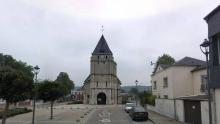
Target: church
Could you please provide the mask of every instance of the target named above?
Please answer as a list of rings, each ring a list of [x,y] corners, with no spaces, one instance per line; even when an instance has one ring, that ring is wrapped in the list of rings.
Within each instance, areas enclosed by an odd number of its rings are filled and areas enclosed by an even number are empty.
[[[113,54],[108,45],[103,35],[102,35],[95,49],[92,54],[90,62],[90,73],[88,77],[86,79],[83,86],[84,100],[83,99],[84,104],[117,104],[121,101],[119,97],[120,95],[120,87],[121,83],[117,76],[117,65],[115,61],[114,62]]]

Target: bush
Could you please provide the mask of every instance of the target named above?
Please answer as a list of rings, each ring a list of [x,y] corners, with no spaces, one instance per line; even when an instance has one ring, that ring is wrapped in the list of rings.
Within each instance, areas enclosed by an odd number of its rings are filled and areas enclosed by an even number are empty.
[[[73,101],[69,103],[67,103],[68,105],[73,104],[83,104],[83,101]]]
[[[14,109],[9,109],[9,111],[7,113],[7,117],[9,117],[21,114],[27,113],[33,111],[31,109],[23,108],[12,108]],[[0,112],[0,118],[2,118],[2,114],[4,113]]]
[[[143,107],[145,104],[153,105],[154,107],[155,103],[155,98],[157,98],[153,95],[152,94],[152,93],[147,92],[143,92],[139,94],[140,102]]]

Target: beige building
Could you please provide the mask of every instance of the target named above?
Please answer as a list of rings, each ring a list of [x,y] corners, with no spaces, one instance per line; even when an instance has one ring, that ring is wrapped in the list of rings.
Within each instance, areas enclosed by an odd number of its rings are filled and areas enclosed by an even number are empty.
[[[206,66],[203,65],[207,64],[204,61],[188,57],[186,57],[172,65],[158,65],[152,75],[152,82],[151,80],[152,86],[152,93],[159,98],[172,99],[184,96],[201,95],[205,94],[206,80]]]
[[[114,60],[113,55],[103,35],[102,35],[95,49],[92,54],[90,64],[90,74],[86,79],[84,83],[83,89],[84,93],[84,103],[87,104],[115,104],[119,103],[119,99],[120,87],[121,83],[117,76],[117,65],[115,61]]]
[[[149,106],[148,104],[148,109],[170,117],[180,121],[188,123],[201,124],[208,124],[208,111],[207,106],[208,108],[207,97],[207,81],[206,76],[207,78],[206,62],[204,61],[188,57],[182,59],[171,65],[157,65],[152,75],[152,92],[156,97],[155,106]]]

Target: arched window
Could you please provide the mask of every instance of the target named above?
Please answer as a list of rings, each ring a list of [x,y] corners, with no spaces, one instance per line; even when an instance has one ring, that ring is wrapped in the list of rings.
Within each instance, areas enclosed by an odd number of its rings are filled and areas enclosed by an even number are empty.
[[[106,88],[107,86],[107,80],[106,82]]]
[[[98,88],[98,82],[97,80],[96,85]]]

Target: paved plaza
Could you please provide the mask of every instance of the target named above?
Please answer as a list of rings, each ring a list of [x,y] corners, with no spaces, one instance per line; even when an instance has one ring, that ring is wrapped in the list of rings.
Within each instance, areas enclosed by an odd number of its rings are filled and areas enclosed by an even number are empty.
[[[80,104],[82,105],[58,105],[54,107],[54,119],[50,121],[50,108],[47,106],[37,106],[36,109],[36,120],[35,124],[182,124],[169,118],[165,117],[153,112],[149,112],[149,116],[152,121],[153,119],[153,122],[149,120],[147,121],[132,121],[128,114],[123,110],[123,106],[121,105],[86,105]],[[8,118],[6,124],[31,124],[32,114],[32,112],[24,114],[23,114]]]

